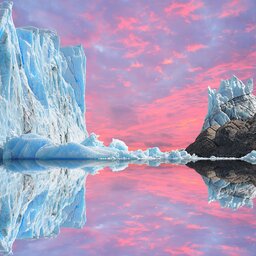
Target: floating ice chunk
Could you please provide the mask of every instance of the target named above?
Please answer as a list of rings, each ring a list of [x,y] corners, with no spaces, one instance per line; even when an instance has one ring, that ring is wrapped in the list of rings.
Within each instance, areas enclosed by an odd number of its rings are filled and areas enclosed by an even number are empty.
[[[254,150],[252,151],[246,155],[242,157],[241,156],[241,160],[242,160],[252,163],[252,164],[256,164],[256,151]]]
[[[133,152],[134,157],[136,157],[138,159],[144,159],[148,158],[148,157],[147,153],[143,151],[141,149],[134,151]]]
[[[160,150],[158,147],[152,147],[154,148],[150,148],[145,151],[146,156],[148,156],[150,158],[161,158],[165,156],[166,155],[162,152]]]
[[[66,143],[68,144],[56,145],[50,145],[42,148],[38,151],[36,155],[36,159],[43,159],[47,160],[54,159],[117,159],[118,155],[116,151],[113,151],[106,148],[100,147],[92,147],[84,146],[80,144],[72,143]]]
[[[47,145],[51,145],[52,143],[50,139],[44,138],[38,135],[34,134],[25,134],[21,136],[13,138],[7,141],[7,142],[4,147],[3,155],[3,159],[7,160],[10,159],[34,159],[36,158],[36,154],[39,149]]]
[[[115,148],[122,151],[128,151],[128,146],[122,141],[118,139],[112,139],[112,141],[109,146],[111,148]]]
[[[85,146],[92,147],[105,147],[104,143],[102,141],[98,140],[99,135],[94,134],[96,133],[91,133],[81,144]]]
[[[168,160],[171,162],[178,163],[186,163],[191,161],[197,157],[194,155],[192,156],[184,150],[174,150],[170,152],[168,156]]]

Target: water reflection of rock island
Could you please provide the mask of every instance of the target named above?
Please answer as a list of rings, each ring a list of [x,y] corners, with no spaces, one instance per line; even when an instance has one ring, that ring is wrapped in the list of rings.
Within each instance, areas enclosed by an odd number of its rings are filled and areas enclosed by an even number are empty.
[[[256,166],[242,161],[199,161],[195,163],[191,162],[186,165],[196,170],[202,177],[204,181],[208,187],[209,198],[209,202],[215,201],[219,201],[220,205],[223,207],[231,208],[235,210],[239,208],[244,206],[253,208],[253,200],[256,196]]]
[[[57,168],[49,170],[16,172],[8,171],[4,166],[0,166],[1,183],[0,186],[0,252],[9,254],[12,250],[13,243],[17,239],[27,239],[47,237],[51,237],[56,236],[59,232],[61,227],[66,227],[79,228],[83,227],[86,221],[85,208],[85,181],[87,174],[84,170],[70,170],[62,168]]]

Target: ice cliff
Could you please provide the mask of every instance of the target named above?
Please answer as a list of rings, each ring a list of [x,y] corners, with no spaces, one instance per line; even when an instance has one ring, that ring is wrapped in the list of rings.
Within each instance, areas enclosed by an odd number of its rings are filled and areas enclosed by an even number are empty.
[[[85,124],[85,106],[84,102],[85,92],[85,72],[86,58],[82,47],[80,46],[61,48],[58,36],[52,31],[30,27],[16,29],[13,23],[12,14],[12,2],[8,1],[4,1],[0,6],[0,121],[1,125],[0,142],[1,147],[4,143],[6,138],[28,133],[35,133],[51,139],[53,142],[62,143],[72,141],[77,142],[81,142],[87,135]]]
[[[0,253],[10,253],[12,250],[12,245],[16,239],[27,239],[47,237],[51,237],[56,236],[59,232],[61,227],[66,227],[79,228],[83,227],[86,221],[85,208],[85,181],[87,173],[80,169],[72,170],[57,168],[49,170],[14,172],[8,171],[5,166],[0,166],[1,181],[0,188]]]

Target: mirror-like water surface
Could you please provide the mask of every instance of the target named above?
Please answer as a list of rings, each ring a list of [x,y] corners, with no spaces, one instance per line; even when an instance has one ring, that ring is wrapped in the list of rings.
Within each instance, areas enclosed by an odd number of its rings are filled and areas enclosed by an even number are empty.
[[[254,255],[256,247],[256,231],[255,210],[253,206],[253,200],[256,195],[254,166],[245,163],[233,162],[208,162],[193,164],[189,167],[166,164],[159,166],[140,166],[132,164],[124,170],[126,163],[113,164],[85,163],[81,164],[71,163],[66,164],[57,162],[40,164],[31,162],[13,163],[1,167],[0,202],[0,237],[2,250],[6,252],[13,250],[14,255],[173,255]],[[113,171],[109,168],[103,168],[105,164],[112,167]]]

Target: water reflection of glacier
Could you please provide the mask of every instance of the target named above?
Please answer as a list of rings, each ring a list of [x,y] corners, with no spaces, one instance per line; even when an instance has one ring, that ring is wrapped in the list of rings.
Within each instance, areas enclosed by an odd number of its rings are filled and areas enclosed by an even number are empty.
[[[0,175],[1,179],[0,188],[0,253],[11,253],[13,244],[16,239],[36,239],[46,237],[55,237],[59,232],[61,227],[82,228],[85,224],[86,220],[85,203],[85,185],[87,174],[94,174],[105,167],[109,167],[114,171],[119,171],[123,170],[128,166],[127,162],[114,162],[74,161],[47,161],[43,162],[37,161],[10,161],[0,166]]]
[[[46,237],[53,237],[59,234],[61,227],[77,228],[81,228],[85,225],[86,219],[85,195],[86,177],[90,174],[94,174],[108,166],[113,171],[121,171],[127,168],[130,163],[143,164],[147,164],[153,166],[157,166],[162,163],[156,161],[144,162],[132,162],[66,161],[12,161],[0,166],[0,175],[1,179],[0,188],[0,252],[9,254],[12,250],[13,243],[17,239],[36,239]],[[253,200],[256,196],[256,166],[244,162],[234,161],[218,161],[214,162],[202,161],[187,164],[200,174],[208,187],[209,197],[209,201],[219,201],[221,206],[236,209],[243,206],[253,207]]]
[[[70,170],[62,168],[57,168],[49,170],[32,172],[25,171],[19,172],[8,171],[5,167],[0,167],[1,182],[0,187],[0,248],[3,253],[7,253],[11,252],[13,243],[17,239],[23,239],[47,237],[52,237],[57,235],[61,227],[70,227],[79,228],[83,227],[86,221],[85,208],[85,182],[87,173],[82,170]]]
[[[239,208],[244,206],[252,208],[253,206],[253,200],[256,196],[256,166],[242,161],[218,161],[214,162],[208,161],[200,161],[195,163],[189,163],[188,166],[193,168],[200,174],[201,174],[204,181],[208,188],[208,198],[209,202],[218,201],[222,207],[234,209],[235,210]]]

